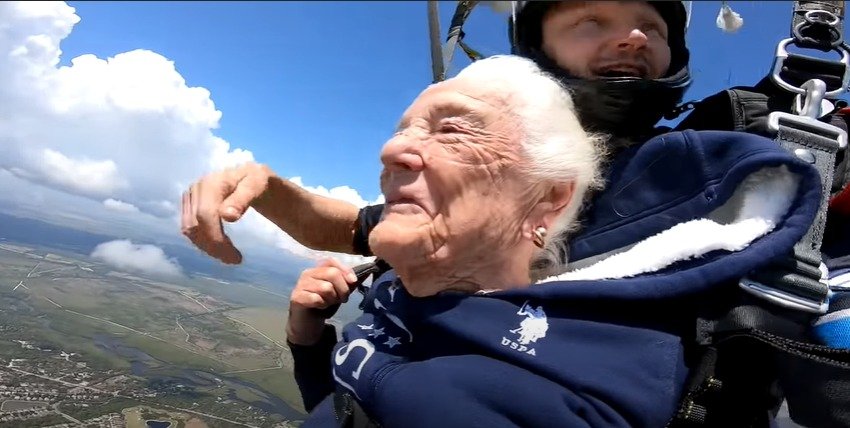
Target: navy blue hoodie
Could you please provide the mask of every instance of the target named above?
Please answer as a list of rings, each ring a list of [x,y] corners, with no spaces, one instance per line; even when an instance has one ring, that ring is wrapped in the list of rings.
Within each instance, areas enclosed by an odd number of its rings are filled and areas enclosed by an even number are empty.
[[[366,295],[364,315],[346,326],[330,360],[336,384],[351,391],[371,417],[385,427],[550,427],[662,427],[673,415],[688,373],[682,343],[691,335],[696,309],[714,294],[734,286],[747,272],[786,255],[812,222],[821,195],[817,172],[768,139],[750,134],[715,131],[664,134],[620,154],[610,166],[607,189],[595,197],[584,216],[582,233],[571,240],[570,254],[574,270],[522,289],[467,295],[449,292],[425,298],[411,298],[392,270],[377,280]],[[331,399],[317,406],[304,426],[334,426]]]

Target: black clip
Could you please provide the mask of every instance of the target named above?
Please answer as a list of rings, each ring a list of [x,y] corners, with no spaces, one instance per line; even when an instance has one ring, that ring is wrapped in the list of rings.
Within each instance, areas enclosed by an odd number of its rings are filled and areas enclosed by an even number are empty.
[[[363,284],[370,276],[381,271],[381,265],[382,261],[376,259],[375,261],[359,265],[354,267],[353,270],[358,280],[349,286],[353,289],[356,288],[364,297],[368,289]],[[310,309],[317,315],[325,319],[329,319],[334,316],[341,306],[340,304],[335,304],[323,309]]]

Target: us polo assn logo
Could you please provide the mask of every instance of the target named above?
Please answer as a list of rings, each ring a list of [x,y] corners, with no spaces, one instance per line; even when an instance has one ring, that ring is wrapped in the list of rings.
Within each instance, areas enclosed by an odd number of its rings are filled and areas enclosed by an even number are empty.
[[[521,321],[519,327],[508,331],[519,336],[517,339],[510,339],[506,337],[502,338],[501,344],[514,350],[531,355],[536,355],[535,348],[528,346],[532,343],[536,343],[538,339],[545,337],[548,330],[548,322],[547,317],[541,306],[535,307],[525,302],[516,314],[527,317]]]

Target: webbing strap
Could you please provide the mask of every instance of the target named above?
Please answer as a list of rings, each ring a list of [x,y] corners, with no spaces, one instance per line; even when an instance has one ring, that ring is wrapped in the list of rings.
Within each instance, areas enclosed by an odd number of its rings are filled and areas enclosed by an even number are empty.
[[[788,126],[780,121],[778,130],[777,141],[782,147],[793,153],[799,158],[813,164],[820,174],[822,192],[821,203],[818,209],[817,216],[809,230],[795,248],[795,252],[797,256],[811,265],[818,266],[821,262],[820,248],[822,243],[828,205],[832,185],[836,154],[840,148],[835,136],[829,137],[819,135],[817,130],[806,130],[804,122],[800,124],[799,128]]]
[[[847,90],[850,79],[850,55],[843,37],[844,1],[795,1],[791,37],[779,43],[771,76],[772,81],[790,94],[796,94],[794,114],[775,111],[768,116],[768,127],[775,133],[778,144],[818,170],[821,179],[822,199],[814,222],[793,250],[793,256],[786,261],[767,267],[740,281],[741,289],[761,298],[755,302],[749,294],[730,301],[726,309],[705,314],[697,321],[696,342],[697,364],[693,370],[678,412],[668,425],[677,427],[708,426],[765,426],[766,422],[758,417],[776,408],[776,400],[784,394],[789,404],[790,415],[794,421],[812,427],[850,426],[850,351],[831,348],[810,343],[807,331],[814,316],[827,311],[830,288],[822,281],[820,248],[822,244],[837,152],[847,146],[847,134],[844,130],[820,121],[822,99],[836,97]],[[843,55],[840,61],[827,61],[787,52],[789,44],[826,51],[836,50]],[[737,113],[742,109],[739,105],[733,105]]]
[[[752,297],[741,296],[726,313],[708,314],[697,325],[698,352],[699,358],[692,369],[679,409],[668,424],[668,428],[713,427],[738,426],[743,427],[768,426],[769,413],[777,407],[782,396],[787,400],[792,420],[811,428],[850,427],[850,350],[833,348],[811,343],[805,333],[804,315],[799,312],[788,313],[774,306],[753,304]]]
[[[443,63],[445,68],[442,73],[438,81],[444,80],[449,67],[453,59],[454,52],[457,45],[460,45],[463,50],[472,61],[478,59],[469,52],[475,52],[462,41],[465,35],[462,29],[464,24],[472,11],[479,1],[475,0],[459,0],[450,24],[447,35],[446,42],[443,48]]]
[[[728,338],[728,342],[739,341],[752,342],[765,349],[773,356],[779,379],[779,385],[783,391],[789,407],[789,413],[793,421],[811,428],[828,427],[850,427],[850,350],[838,349],[784,338],[759,330],[753,331]]]
[[[807,232],[793,248],[793,258],[796,265],[791,269],[778,269],[772,266],[741,280],[740,285],[744,290],[782,306],[813,313],[826,313],[830,291],[824,279],[825,273],[820,272],[822,257],[820,250],[824,232],[837,152],[847,146],[847,134],[842,129],[819,121],[819,107],[812,111],[814,102],[819,106],[823,96],[824,82],[817,80],[807,83],[808,92],[799,116],[778,111],[770,114],[768,124],[775,131],[777,143],[800,159],[813,165],[820,174],[822,194],[816,217]]]

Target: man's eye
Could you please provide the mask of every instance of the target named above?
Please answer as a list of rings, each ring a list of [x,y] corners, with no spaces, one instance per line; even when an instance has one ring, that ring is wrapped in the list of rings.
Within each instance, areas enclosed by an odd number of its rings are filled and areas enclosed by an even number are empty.
[[[568,27],[568,31],[575,33],[586,35],[591,35],[597,33],[602,27],[602,21],[597,18],[593,17],[588,17],[575,22],[572,26]]]
[[[666,39],[667,37],[658,25],[653,23],[648,23],[641,26],[640,29],[643,33],[648,35],[650,34],[654,34]]]
[[[592,27],[600,25],[601,21],[598,18],[594,17],[586,17],[576,22],[575,26],[577,27],[584,26],[588,27]]]

